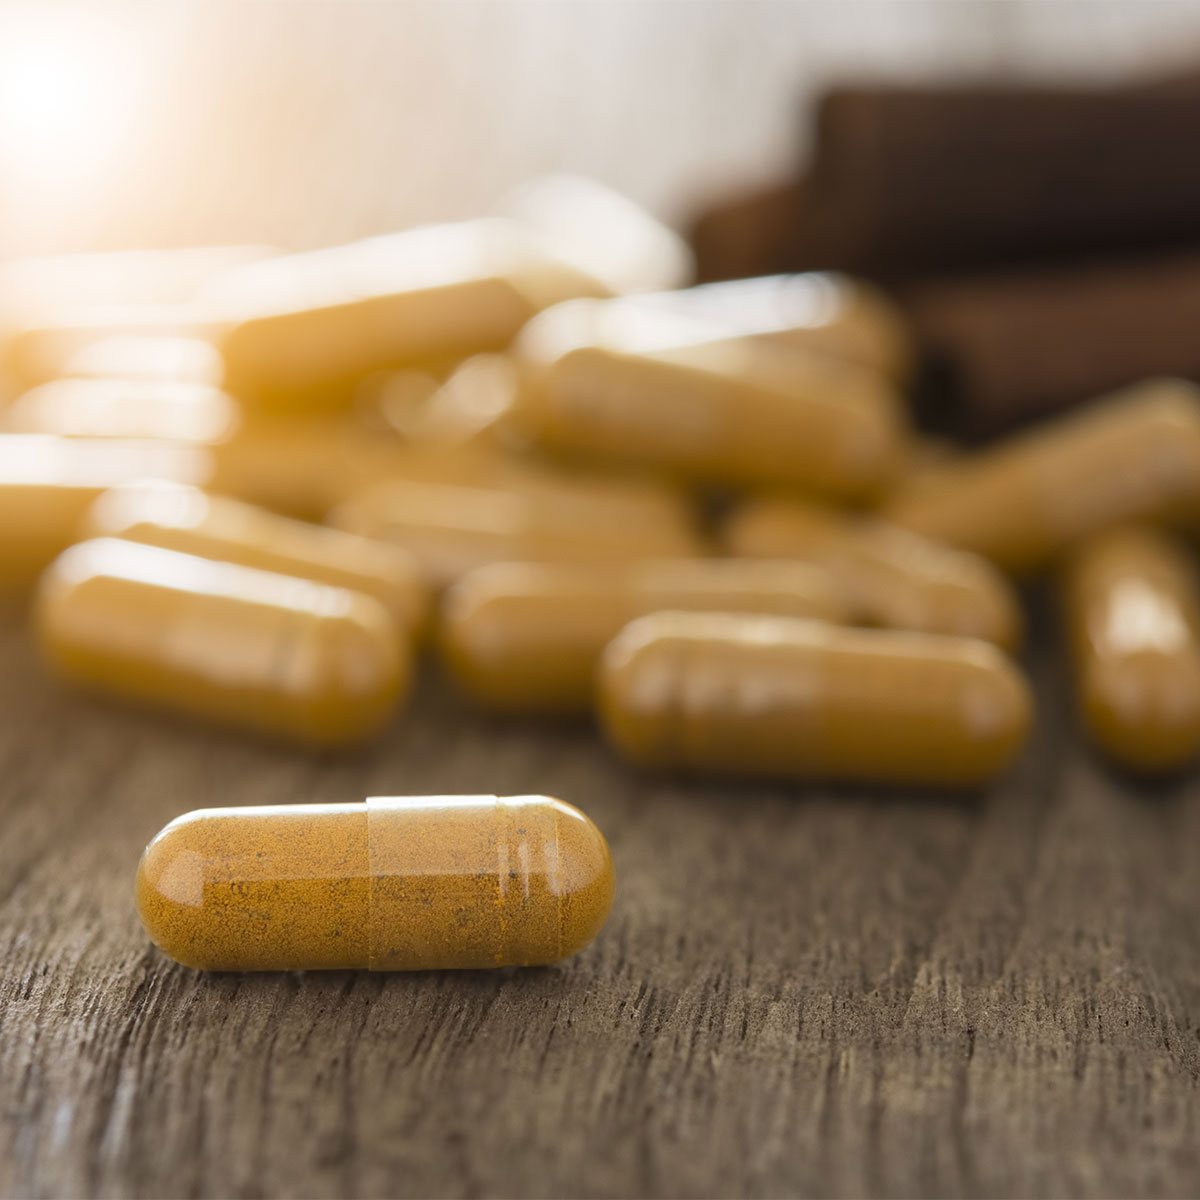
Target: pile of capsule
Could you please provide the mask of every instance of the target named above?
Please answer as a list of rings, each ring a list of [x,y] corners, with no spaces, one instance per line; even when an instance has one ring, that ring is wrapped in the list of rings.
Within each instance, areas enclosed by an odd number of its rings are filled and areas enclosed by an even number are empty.
[[[915,786],[977,787],[1003,771],[1020,751],[1032,720],[1031,691],[1015,662],[1023,618],[1012,580],[1057,570],[1082,722],[1116,763],[1149,773],[1180,768],[1200,751],[1200,591],[1185,538],[1200,529],[1200,397],[1182,381],[1150,381],[1013,440],[969,454],[914,434],[902,398],[914,361],[901,315],[874,289],[843,277],[804,275],[687,287],[689,257],[680,240],[625,200],[580,179],[536,180],[507,200],[503,215],[290,256],[242,247],[31,261],[0,269],[0,369],[11,396],[0,441],[0,571],[12,591],[36,584],[33,613],[43,658],[60,676],[90,690],[327,749],[358,743],[382,731],[405,705],[420,648],[430,642],[464,699],[485,711],[548,718],[595,714],[617,754],[640,767]],[[547,797],[457,797],[189,813],[149,846],[137,878],[140,912],[157,944],[190,965],[224,968],[481,966],[554,961],[586,945],[605,920],[614,882],[605,840],[579,811]]]

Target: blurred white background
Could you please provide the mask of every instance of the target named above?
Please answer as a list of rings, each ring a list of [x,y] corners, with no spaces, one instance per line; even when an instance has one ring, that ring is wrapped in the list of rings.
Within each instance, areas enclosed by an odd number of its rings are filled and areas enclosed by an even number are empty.
[[[772,2],[768,0],[428,0],[421,2],[58,4],[0,2],[0,255],[213,242],[264,241],[297,248],[482,211],[519,179],[548,168],[582,171],[620,188],[675,222],[719,193],[769,177],[803,156],[805,100],[830,81],[859,77],[942,78],[967,74],[1064,79],[1106,79],[1200,63],[1200,3],[1162,0],[935,0]]]

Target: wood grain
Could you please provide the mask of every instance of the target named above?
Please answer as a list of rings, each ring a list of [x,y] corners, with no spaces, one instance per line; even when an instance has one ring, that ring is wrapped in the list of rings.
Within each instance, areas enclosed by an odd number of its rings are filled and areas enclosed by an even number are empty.
[[[1076,744],[1054,655],[1036,654],[1042,719],[1034,746],[1006,783],[972,800],[640,779],[616,763],[589,730],[488,722],[463,711],[436,676],[426,680],[412,711],[380,746],[351,760],[319,760],[64,693],[41,673],[21,622],[9,618],[0,641],[0,821],[0,1193],[11,1196],[221,1196],[1196,1195],[1200,1180],[1200,791],[1188,781],[1151,790],[1118,783]],[[358,799],[370,793],[557,793],[584,807],[610,836],[620,880],[611,923],[590,950],[561,968],[468,974],[205,976],[167,962],[146,943],[131,905],[131,878],[141,846],[166,819],[198,805]]]

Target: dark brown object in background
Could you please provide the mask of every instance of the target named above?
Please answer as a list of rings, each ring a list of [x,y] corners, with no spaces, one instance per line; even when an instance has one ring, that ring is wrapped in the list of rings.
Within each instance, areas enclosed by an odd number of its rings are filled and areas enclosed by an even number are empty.
[[[1164,374],[1200,379],[1200,251],[1176,256],[1040,269],[917,284],[900,292],[910,320],[952,403],[946,422],[968,437],[987,435],[1150,376]]]

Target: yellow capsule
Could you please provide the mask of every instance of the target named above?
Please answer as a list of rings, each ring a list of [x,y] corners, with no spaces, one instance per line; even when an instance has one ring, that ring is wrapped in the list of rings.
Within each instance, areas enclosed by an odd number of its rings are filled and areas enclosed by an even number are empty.
[[[95,437],[157,438],[204,443],[217,441],[232,434],[237,422],[237,408],[229,394],[208,385],[157,380],[129,380],[70,378],[57,380],[29,390],[15,400],[5,415],[6,427],[13,432]]]
[[[848,502],[869,499],[893,476],[901,446],[902,414],[894,390],[877,372],[791,347],[766,344],[714,324],[634,301],[579,301],[561,305],[531,321],[512,348],[522,378],[519,397],[506,420],[513,431],[545,449],[660,470],[703,484],[739,486],[793,486]]]
[[[560,487],[517,491],[397,480],[372,487],[336,508],[328,520],[336,527],[403,547],[415,557],[431,586],[446,587],[476,567],[498,562],[614,563],[649,558],[696,557],[702,549],[685,513],[670,498],[651,492]]]
[[[599,674],[599,709],[611,743],[631,762],[652,767],[723,771],[780,777],[962,787],[982,784],[1006,767],[1024,744],[1031,718],[1031,695],[1023,678],[999,649],[981,641],[887,631],[852,629],[790,618],[666,612],[634,620],[606,649]]]
[[[410,683],[410,654],[386,610],[372,597],[314,582],[117,539],[105,538],[79,543],[62,554],[42,577],[34,614],[44,657],[65,679],[100,692],[321,747],[333,747],[360,741],[380,730]]]
[[[253,265],[227,281],[226,294],[214,303],[233,325],[222,339],[227,385],[239,399],[264,409],[343,409],[354,401],[354,385],[371,373],[504,348],[528,319],[543,307],[574,296],[607,294],[602,285],[553,254],[538,238],[515,222],[495,219],[429,227]]]
[[[748,502],[733,512],[724,525],[724,545],[730,553],[749,557],[794,558],[819,564],[840,584],[854,617],[864,623],[894,629],[981,638],[1013,651],[1022,639],[1023,620],[1019,601],[1007,579],[987,560],[959,551],[878,520],[847,515],[814,505],[785,499]]]
[[[1077,699],[1085,725],[1095,742],[1116,761],[1134,770],[1149,773],[1179,769],[1200,754],[1200,582],[1189,550],[1172,536],[1145,526],[1120,526],[1082,542],[1070,559],[1063,580],[1064,609],[1073,661]]]
[[[888,519],[918,533],[982,555],[1013,574],[1025,575],[1046,567],[1074,542],[1114,522],[1131,519],[1194,520],[1200,509],[1200,392],[1183,381],[1157,380],[1126,390],[1101,404],[945,466],[913,488],[901,488],[883,510]]]
[[[78,527],[88,508],[105,489],[136,479],[159,478],[188,483],[203,482],[210,469],[210,460],[201,448],[171,442],[101,438],[67,438],[44,435],[0,434],[0,591],[27,588],[41,570],[77,538]]]
[[[85,538],[112,537],[324,583],[373,596],[388,610],[400,630],[412,636],[423,628],[429,615],[430,597],[414,560],[404,550],[345,532],[287,518],[231,498],[209,495],[197,488],[166,483],[147,483],[122,486],[103,493],[88,511],[80,532]]]
[[[720,324],[742,336],[826,354],[873,369],[899,382],[911,375],[915,356],[911,335],[897,306],[876,287],[841,274],[815,272],[731,280],[635,298],[637,303],[649,303]]]
[[[150,939],[170,957],[188,966],[210,970],[366,969],[381,971],[545,965],[573,956],[591,942],[606,921],[613,897],[614,873],[607,844],[596,826],[578,809],[549,796],[376,797],[360,803],[209,809],[189,813],[168,824],[147,847],[137,873],[135,899]]]
[[[633,618],[662,609],[762,613],[841,621],[847,613],[830,578],[821,569],[794,563],[698,559],[623,565],[499,564],[469,573],[449,592],[444,601],[440,638],[444,659],[464,691],[476,702],[498,711],[570,714],[586,711],[592,703],[596,665],[605,645]]]

